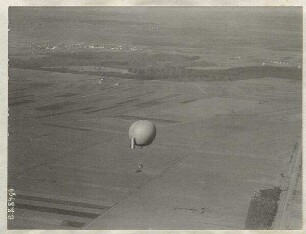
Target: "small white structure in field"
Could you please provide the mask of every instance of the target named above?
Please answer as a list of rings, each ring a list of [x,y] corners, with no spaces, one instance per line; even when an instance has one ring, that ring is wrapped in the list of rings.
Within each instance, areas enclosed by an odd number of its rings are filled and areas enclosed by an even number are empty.
[[[117,88],[120,84],[119,83],[115,83],[115,85]]]
[[[140,147],[148,145],[152,143],[156,136],[156,129],[155,125],[151,122],[147,120],[139,120],[135,122],[129,127],[129,136],[131,144],[130,143],[130,148],[133,149],[135,148],[135,145],[142,146]]]

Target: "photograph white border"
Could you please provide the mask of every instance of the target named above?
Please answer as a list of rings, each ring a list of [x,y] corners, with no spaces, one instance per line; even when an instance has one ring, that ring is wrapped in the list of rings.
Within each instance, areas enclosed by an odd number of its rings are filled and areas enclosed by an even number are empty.
[[[305,18],[305,14],[304,1],[300,0],[107,0],[20,0],[1,0],[0,3],[0,75],[0,125],[1,129],[0,134],[0,153],[0,184],[1,188],[0,199],[1,203],[0,224],[0,233],[55,233],[73,233],[77,232],[88,233],[100,233],[104,234],[117,233],[131,234],[156,233],[167,233],[186,234],[199,233],[210,234],[214,233],[219,234],[227,233],[231,234],[242,233],[267,233],[271,234],[278,233],[305,233],[305,226],[302,230],[296,231],[284,231],[272,230],[268,231],[242,230],[200,230],[196,231],[192,230],[162,230],[158,231],[150,230],[98,230],[96,231],[82,230],[75,231],[53,230],[48,231],[44,230],[7,230],[7,178],[7,151],[8,129],[8,7],[11,6],[157,6],[235,6],[303,6],[303,31],[304,33],[306,23]],[[305,81],[304,77],[305,71],[305,64],[303,61],[303,122],[305,117],[305,92],[304,94]],[[305,223],[305,208],[303,205],[303,223]],[[305,187],[305,176],[303,172],[303,188]],[[305,38],[303,35],[303,48],[305,48]],[[306,133],[303,127],[303,140]],[[303,60],[306,61],[305,53],[303,53]],[[303,164],[303,171],[305,171],[305,164]],[[303,151],[306,149],[303,143]],[[305,193],[303,189],[303,199]]]

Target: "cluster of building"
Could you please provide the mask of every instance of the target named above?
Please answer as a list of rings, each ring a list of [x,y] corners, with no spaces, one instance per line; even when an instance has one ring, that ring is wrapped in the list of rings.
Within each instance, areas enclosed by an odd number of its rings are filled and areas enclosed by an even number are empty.
[[[117,50],[122,50],[141,51],[150,52],[153,50],[144,47],[132,45],[117,45],[100,43],[86,44],[83,42],[72,44],[58,44],[45,42],[39,43],[37,43],[24,42],[20,44],[21,47],[25,47],[34,49],[45,50],[50,50],[71,49],[96,49]]]
[[[268,62],[264,62],[263,61],[262,66],[264,66],[268,64],[275,64],[284,66],[288,66],[289,64],[290,63],[283,61],[279,61],[271,60]]]

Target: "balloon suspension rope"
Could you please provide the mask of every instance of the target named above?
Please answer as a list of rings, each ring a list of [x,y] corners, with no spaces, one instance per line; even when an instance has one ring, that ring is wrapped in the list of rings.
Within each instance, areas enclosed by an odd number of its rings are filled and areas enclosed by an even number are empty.
[[[136,148],[135,147],[135,138],[131,138],[130,147],[132,149]]]

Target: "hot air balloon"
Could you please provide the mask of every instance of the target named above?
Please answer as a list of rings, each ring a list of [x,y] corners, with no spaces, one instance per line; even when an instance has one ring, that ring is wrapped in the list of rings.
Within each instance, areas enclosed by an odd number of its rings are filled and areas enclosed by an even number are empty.
[[[151,122],[147,120],[138,120],[131,125],[129,129],[129,136],[131,144],[130,145],[131,149],[134,149],[135,145],[142,146],[140,147],[145,146],[151,144],[155,138],[156,134],[156,129],[155,125]]]

